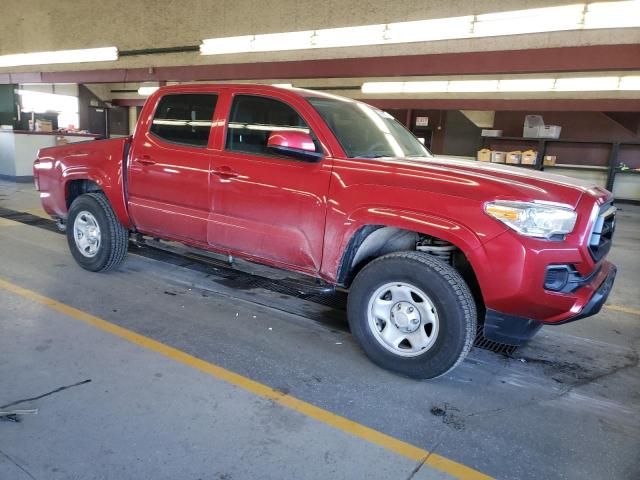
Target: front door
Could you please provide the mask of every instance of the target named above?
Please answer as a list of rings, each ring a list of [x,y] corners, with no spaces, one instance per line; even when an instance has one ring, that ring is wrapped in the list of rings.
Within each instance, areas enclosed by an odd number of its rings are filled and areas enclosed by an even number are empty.
[[[327,196],[331,172],[331,160],[327,158],[313,162],[273,154],[266,146],[271,131],[297,130],[313,134],[304,118],[290,105],[277,99],[264,96],[237,94],[232,100],[223,150],[212,157],[211,180],[211,211],[206,239],[213,246],[310,272],[317,272],[321,265]],[[316,141],[317,151],[323,151],[320,143]]]
[[[214,94],[181,93],[177,94],[167,94],[160,98],[151,119],[142,119],[137,128],[144,128],[144,132],[137,133],[130,157],[128,172],[128,198],[130,215],[141,232],[202,243],[206,243],[207,220],[209,213],[209,202],[208,195],[211,152],[209,144],[213,118],[218,96]]]

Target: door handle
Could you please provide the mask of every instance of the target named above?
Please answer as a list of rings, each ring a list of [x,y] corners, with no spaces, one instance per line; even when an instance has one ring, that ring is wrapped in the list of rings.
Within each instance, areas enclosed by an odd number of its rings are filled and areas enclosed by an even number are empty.
[[[143,155],[134,160],[138,163],[142,165],[152,165],[156,163],[149,155]]]
[[[212,173],[219,176],[223,178],[231,178],[238,177],[239,173],[232,170],[230,167],[225,166],[218,169],[216,169],[212,170]]]

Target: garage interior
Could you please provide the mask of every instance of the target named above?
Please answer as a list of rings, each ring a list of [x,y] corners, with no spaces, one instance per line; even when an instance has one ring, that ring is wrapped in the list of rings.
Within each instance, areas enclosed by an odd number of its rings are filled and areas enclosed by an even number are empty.
[[[640,1],[570,2],[538,0],[431,2],[369,0],[361,3],[270,0],[261,2],[41,1],[5,1],[0,23],[0,479],[221,479],[284,478],[477,479],[640,479]],[[132,237],[126,262],[107,274],[94,274],[76,266],[57,223],[43,210],[32,172],[39,148],[132,135],[147,97],[163,85],[218,84],[263,84],[306,89],[360,100],[391,114],[435,154],[473,162],[505,163],[540,174],[549,172],[592,183],[612,192],[618,209],[613,247],[607,258],[619,267],[615,285],[605,306],[596,316],[544,329],[525,346],[515,347],[486,340],[480,332],[468,357],[459,367],[438,379],[417,381],[383,370],[370,362],[348,332],[345,291],[303,280],[284,271],[158,239]],[[49,53],[98,48],[105,58]],[[284,34],[302,32],[294,43]]]

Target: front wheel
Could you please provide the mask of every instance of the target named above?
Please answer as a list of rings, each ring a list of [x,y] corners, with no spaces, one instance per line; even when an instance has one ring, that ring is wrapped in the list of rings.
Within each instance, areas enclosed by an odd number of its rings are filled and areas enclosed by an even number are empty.
[[[397,252],[380,257],[366,266],[355,278],[348,297],[348,314],[351,331],[369,358],[383,368],[414,378],[433,378],[446,374],[464,360],[472,345],[476,330],[476,312],[474,300],[466,284],[457,271],[447,264],[427,254],[419,252]]]
[[[69,248],[76,262],[84,269],[95,272],[107,271],[116,267],[121,263],[126,255],[128,246],[128,231],[118,220],[106,197],[101,193],[87,193],[76,198],[73,202],[69,211],[66,231]]]

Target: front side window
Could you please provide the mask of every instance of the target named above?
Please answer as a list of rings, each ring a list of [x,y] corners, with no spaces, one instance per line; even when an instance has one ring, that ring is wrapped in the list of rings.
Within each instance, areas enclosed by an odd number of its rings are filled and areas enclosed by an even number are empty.
[[[327,97],[308,97],[307,99],[327,124],[334,134],[348,157],[353,158],[415,157],[429,157],[430,153],[411,133],[388,113],[362,103]]]
[[[285,103],[271,98],[247,95],[236,95],[233,102],[227,130],[226,145],[226,150],[266,155],[271,155],[267,147],[267,143],[271,133],[275,131],[298,131],[311,134],[310,129],[304,120],[295,110]],[[318,143],[314,140],[318,152]]]
[[[169,142],[174,143],[200,147],[207,147],[217,98],[216,94],[170,94],[162,97],[156,109],[150,131],[158,137]]]

